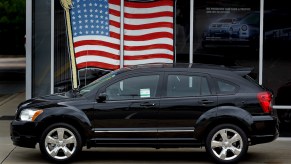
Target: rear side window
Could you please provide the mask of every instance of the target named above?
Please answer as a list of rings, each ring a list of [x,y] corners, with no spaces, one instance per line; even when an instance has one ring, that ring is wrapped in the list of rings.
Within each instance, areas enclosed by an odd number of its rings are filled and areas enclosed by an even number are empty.
[[[167,84],[167,91],[166,96],[169,97],[182,97],[195,96],[199,96],[210,95],[211,94],[207,79],[206,77],[200,76],[180,75],[168,75]]]
[[[224,80],[220,79],[216,79],[217,87],[217,92],[220,94],[233,94],[237,92],[238,88],[239,87],[235,84],[231,82]]]

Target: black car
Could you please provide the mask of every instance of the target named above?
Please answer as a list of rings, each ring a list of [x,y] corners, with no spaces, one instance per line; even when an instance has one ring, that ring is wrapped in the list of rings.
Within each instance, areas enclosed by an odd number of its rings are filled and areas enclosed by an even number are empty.
[[[248,146],[273,141],[278,137],[278,125],[276,113],[272,108],[272,94],[256,83],[247,75],[251,70],[237,67],[233,68],[199,64],[153,64],[123,68],[109,73],[77,91],[71,91],[64,93],[45,96],[28,100],[19,105],[15,118],[11,123],[11,135],[14,145],[33,148],[39,143],[40,150],[47,158],[56,162],[64,162],[72,159],[81,151],[82,147],[151,147],[155,148],[176,147],[205,147],[210,156],[217,162],[227,163],[236,162],[247,152]]]

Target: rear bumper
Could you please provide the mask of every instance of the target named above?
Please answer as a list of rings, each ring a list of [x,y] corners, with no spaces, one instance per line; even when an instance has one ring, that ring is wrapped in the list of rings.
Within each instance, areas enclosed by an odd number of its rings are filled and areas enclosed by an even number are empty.
[[[279,125],[277,117],[273,116],[255,116],[253,117],[252,132],[250,137],[251,141],[251,145],[270,142],[274,141],[279,135]]]
[[[31,148],[35,148],[35,146],[37,142],[36,131],[36,127],[37,123],[35,122],[31,122],[17,121],[15,120],[11,122],[10,127],[10,135],[14,145],[17,146]]]

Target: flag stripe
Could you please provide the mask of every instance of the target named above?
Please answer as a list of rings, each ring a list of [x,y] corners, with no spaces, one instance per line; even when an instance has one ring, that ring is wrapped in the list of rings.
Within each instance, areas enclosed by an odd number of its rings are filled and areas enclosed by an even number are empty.
[[[159,38],[157,39],[150,40],[140,41],[124,41],[124,45],[127,46],[135,46],[137,45],[142,46],[146,46],[151,47],[151,45],[160,44],[162,44],[172,46],[173,39],[165,38]]]
[[[84,51],[81,51],[77,53],[76,52],[76,57],[86,56],[87,55],[100,56],[114,59],[119,60],[120,57],[114,54],[102,51],[94,50],[88,50]]]
[[[77,63],[77,68],[80,69],[84,69],[92,67],[93,68],[101,68],[111,70],[117,69],[121,66],[117,65],[113,65],[101,62],[93,61],[95,62],[89,61],[91,62],[86,62],[78,64]]]
[[[136,36],[144,35],[147,34],[151,33],[162,32],[173,33],[172,29],[166,28],[154,28],[150,29],[136,30],[125,30],[125,35]]]
[[[164,49],[168,50],[173,51],[173,47],[172,45],[162,44],[152,44],[154,45],[144,46],[124,46],[124,50],[133,51],[145,50],[154,49]]]
[[[126,35],[124,36],[124,40],[131,41],[141,41],[146,39],[147,40],[151,40],[161,38],[161,37],[166,38],[172,39],[173,38],[173,34],[166,32],[155,32],[157,33],[152,33],[141,35],[137,35],[140,37]]]
[[[107,52],[107,53],[112,54],[118,55],[119,52],[119,48],[118,50],[110,47],[98,45],[85,45],[81,46],[75,48],[75,53],[77,53],[82,51],[95,50]]]
[[[119,39],[111,38],[112,37],[102,36],[94,37],[94,34],[93,36],[89,35],[85,36],[82,36],[74,37],[74,42],[86,41],[101,41],[108,42],[110,43],[119,45],[120,42]],[[86,43],[88,42],[84,42]]]
[[[133,65],[142,64],[157,63],[172,63],[173,61],[172,59],[158,58],[154,58],[150,59],[136,60],[125,60],[124,62],[125,66]]]
[[[79,41],[74,43],[75,48],[76,47],[79,47],[85,45],[97,45],[109,47],[117,50],[119,49],[119,45],[117,44],[112,43],[99,40],[82,40],[84,41]]]
[[[165,27],[163,28],[168,28],[172,29],[173,27],[173,23],[165,22],[159,22],[157,23],[150,23],[142,25],[138,25],[124,24],[124,28],[128,30],[146,29],[154,28],[158,28],[158,27],[160,28]]]
[[[164,54],[152,54],[148,55],[150,54],[144,54],[146,55],[131,56],[125,56],[124,59],[127,60],[140,60],[147,59],[158,58],[162,58],[171,59],[172,61],[173,57],[172,55]]]
[[[165,49],[149,49],[145,50],[133,51],[132,50],[128,51],[126,49],[125,54],[126,52],[127,56],[136,56],[148,54],[156,54],[156,52],[161,52],[159,53],[164,54],[173,55],[173,51]]]
[[[88,55],[86,56],[81,56],[77,58],[76,59],[77,64],[79,64],[85,62],[98,61],[103,63],[107,63],[111,65],[119,65],[119,60],[117,60],[110,58],[100,56]]]
[[[173,19],[169,17],[158,17],[154,18],[140,19],[124,18],[124,22],[125,24],[138,25],[142,25],[150,23],[156,23],[161,22],[162,19],[164,23],[165,22],[173,23]]]
[[[150,18],[165,17],[173,17],[173,13],[168,11],[164,12],[160,12],[145,14],[138,14],[124,13],[124,16],[127,18],[144,19]]]
[[[148,8],[156,8],[157,6],[161,7],[159,6],[167,6],[171,7],[173,6],[173,2],[171,1],[157,1],[149,3],[144,3],[140,2],[142,3],[131,2],[125,1],[125,6],[136,9],[137,8],[141,9]]]

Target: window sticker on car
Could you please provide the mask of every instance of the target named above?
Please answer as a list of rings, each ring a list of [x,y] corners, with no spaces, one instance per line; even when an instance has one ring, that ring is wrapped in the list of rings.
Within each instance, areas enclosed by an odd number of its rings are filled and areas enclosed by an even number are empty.
[[[140,89],[140,97],[143,98],[149,98],[150,96],[150,89],[148,88],[144,89]]]

